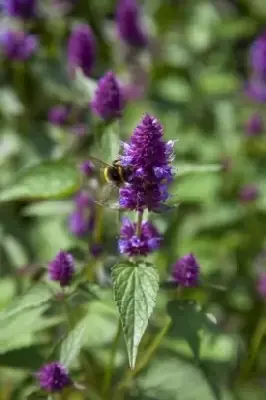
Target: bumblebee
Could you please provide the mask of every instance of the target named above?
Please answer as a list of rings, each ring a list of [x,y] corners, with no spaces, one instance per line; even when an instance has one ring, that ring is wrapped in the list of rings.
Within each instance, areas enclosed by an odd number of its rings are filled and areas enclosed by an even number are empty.
[[[100,200],[96,202],[104,206],[110,205],[112,195],[120,189],[125,183],[129,182],[131,171],[130,167],[123,167],[121,164],[119,159],[114,160],[111,165],[104,162],[94,157],[90,157],[90,159],[93,163],[96,168],[100,168],[101,172],[102,172],[101,177],[105,183],[102,194]],[[117,208],[117,206],[113,207],[111,208]]]

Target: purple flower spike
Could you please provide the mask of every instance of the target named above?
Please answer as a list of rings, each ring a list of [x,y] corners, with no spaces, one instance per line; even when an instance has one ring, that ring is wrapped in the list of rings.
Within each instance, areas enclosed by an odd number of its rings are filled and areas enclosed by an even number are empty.
[[[255,201],[258,198],[259,194],[257,187],[251,184],[246,184],[248,185],[243,186],[241,190],[240,191],[239,196],[240,200],[244,203],[247,203]]]
[[[55,105],[49,110],[48,119],[50,123],[56,126],[61,126],[65,125],[68,121],[71,111],[71,110],[70,106],[66,105]]]
[[[65,387],[69,386],[72,382],[66,369],[60,362],[51,362],[53,363],[46,364],[42,367],[36,375],[39,381],[40,387],[47,392],[58,392],[62,391]]]
[[[245,91],[247,96],[253,101],[264,104],[266,101],[266,79],[261,79],[255,76],[252,76],[249,81],[247,85],[247,87]]]
[[[94,36],[91,29],[88,25],[84,24],[78,24],[72,31],[69,39],[68,46],[68,60],[70,72],[80,68],[85,76],[90,76],[95,61],[96,51],[96,45]]]
[[[91,255],[96,258],[100,256],[102,254],[103,250],[103,245],[99,243],[95,243],[91,245],[90,250]]]
[[[142,223],[140,235],[137,237],[136,230],[136,223],[132,223],[129,219],[125,217],[122,222],[121,231],[120,229],[119,249],[120,253],[129,256],[136,256],[140,255],[145,256],[159,248],[162,241],[162,237],[152,223],[147,221]]]
[[[75,209],[72,213],[69,218],[68,225],[70,232],[74,235],[78,237],[83,237],[93,230],[95,221],[94,215],[95,213],[94,207],[94,203],[91,197],[88,193],[84,192],[80,192],[76,197],[74,201],[75,201]]]
[[[99,80],[97,88],[91,106],[94,113],[104,120],[110,120],[121,117],[122,112],[124,105],[124,101],[122,91],[116,78],[113,72],[109,71]]]
[[[257,114],[255,114],[251,116],[247,122],[246,129],[246,134],[249,136],[254,136],[258,135],[262,133],[264,129],[264,124],[263,120],[261,116]]]
[[[64,251],[59,251],[53,261],[51,261],[48,267],[48,273],[51,280],[60,282],[60,286],[62,287],[70,285],[74,272],[74,262],[73,258],[71,254]]]
[[[147,114],[146,114],[139,125],[135,129],[128,143],[123,143],[123,153],[120,158],[122,165],[130,167],[131,171],[130,182],[120,189],[120,197],[119,201],[122,208],[133,210],[142,210],[147,207],[150,210],[154,210],[160,207],[161,203],[165,202],[169,196],[168,191],[168,186],[174,177],[170,163],[173,157],[174,141],[163,142],[163,127],[157,119]]]
[[[260,78],[264,80],[266,80],[266,30],[261,36],[256,39],[251,47],[250,54],[250,63],[252,70],[253,73]]]
[[[177,261],[173,267],[172,274],[173,279],[178,282],[181,286],[186,287],[194,287],[198,285],[199,274],[199,270],[200,268],[196,259],[192,253],[191,253],[184,256]]]
[[[120,0],[118,5],[116,19],[117,28],[119,36],[124,42],[131,46],[138,47],[145,47],[148,42],[147,35],[145,32],[141,23],[140,14],[140,8],[136,0]]]
[[[260,274],[259,277],[257,284],[257,290],[261,297],[265,299],[266,299],[266,273],[264,272]]]
[[[35,52],[37,48],[38,42],[36,37],[28,34],[22,31],[8,30],[9,31],[4,31],[0,33],[0,51],[9,59],[15,61],[25,61],[31,57]]]
[[[25,19],[29,19],[35,16],[36,16],[36,11],[37,1],[35,0],[4,0],[4,11],[5,9],[7,15],[14,17]]]

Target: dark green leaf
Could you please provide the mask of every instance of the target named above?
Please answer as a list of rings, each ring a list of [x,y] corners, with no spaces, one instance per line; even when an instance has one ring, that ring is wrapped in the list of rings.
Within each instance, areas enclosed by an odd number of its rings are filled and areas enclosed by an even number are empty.
[[[158,289],[159,275],[154,265],[146,262],[140,262],[135,264],[128,262],[115,265],[112,271],[112,278],[115,301],[117,305],[121,320],[126,342],[130,366],[133,370],[136,360],[138,347],[142,337],[147,327],[149,318],[155,305]]]

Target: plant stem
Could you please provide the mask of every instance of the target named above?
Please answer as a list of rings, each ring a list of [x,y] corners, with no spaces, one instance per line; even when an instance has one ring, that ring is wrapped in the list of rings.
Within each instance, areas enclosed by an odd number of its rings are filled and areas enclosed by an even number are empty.
[[[143,356],[137,364],[135,369],[133,370],[129,370],[126,374],[125,378],[122,381],[118,387],[118,390],[125,389],[129,384],[132,378],[144,368],[148,363],[155,352],[159,346],[164,336],[165,336],[169,329],[171,324],[171,320],[170,317],[163,327],[157,334],[154,339],[148,347],[145,352]]]
[[[107,365],[103,381],[103,388],[102,393],[108,395],[108,392],[111,385],[112,378],[116,353],[120,335],[121,333],[121,324],[119,320],[118,323],[116,334],[113,341],[111,349],[109,362]]]
[[[141,234],[141,230],[143,215],[143,211],[138,211],[137,214],[136,230],[136,234],[139,238]]]
[[[64,309],[67,319],[69,331],[71,331],[72,330],[74,326],[74,322],[71,316],[71,313],[68,302],[66,298],[64,298],[62,302],[63,304]]]
[[[248,357],[244,363],[243,368],[242,368],[239,376],[239,380],[246,380],[248,377],[255,361],[261,344],[261,342],[266,333],[266,307],[264,306],[262,313],[259,319],[251,340]]]

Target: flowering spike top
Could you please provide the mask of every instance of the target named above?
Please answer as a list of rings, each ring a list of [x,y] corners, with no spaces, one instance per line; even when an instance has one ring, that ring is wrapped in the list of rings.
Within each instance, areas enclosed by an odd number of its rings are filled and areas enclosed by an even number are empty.
[[[125,217],[122,222],[121,231],[120,229],[119,249],[120,253],[129,256],[135,256],[139,255],[146,256],[150,253],[158,249],[160,246],[162,238],[155,226],[150,222],[147,221],[142,223],[140,233],[138,236],[136,233],[136,223],[132,223],[129,219]]]
[[[61,287],[64,287],[70,285],[74,272],[74,261],[72,256],[70,253],[63,251],[59,251],[54,259],[50,263],[48,267],[48,273],[51,280],[59,282]]]
[[[38,43],[37,38],[33,35],[28,34],[22,31],[12,30],[8,30],[0,32],[0,51],[9,59],[15,61],[25,61],[33,55],[36,50]]]
[[[118,33],[121,39],[128,44],[135,47],[145,47],[148,41],[147,39],[147,35],[143,28],[140,17],[140,8],[136,0],[119,0],[116,16],[116,21]]]
[[[147,207],[150,210],[156,210],[169,197],[168,186],[173,178],[173,172],[170,163],[173,157],[173,153],[174,141],[163,142],[163,127],[157,119],[147,113],[140,123],[135,129],[128,143],[123,143],[123,153],[120,158],[122,165],[131,169],[130,182],[120,189],[120,197],[119,201],[122,208],[133,210],[142,210]]]
[[[92,31],[88,24],[78,24],[72,31],[68,43],[68,60],[70,72],[74,72],[76,68],[80,68],[85,76],[90,76],[95,61],[96,51],[96,45],[94,36]]]
[[[94,113],[104,120],[110,120],[121,117],[122,112],[124,105],[124,101],[122,91],[116,78],[113,72],[109,71],[99,80],[94,97],[91,104],[92,109]]]
[[[51,362],[53,363],[46,364],[42,367],[36,375],[39,381],[40,387],[47,392],[59,392],[63,390],[63,389],[71,384],[71,380],[67,371],[65,367],[59,362]]]
[[[71,214],[69,218],[68,224],[70,232],[74,235],[78,237],[83,237],[93,230],[95,222],[95,218],[94,216],[95,212],[94,205],[93,201],[89,194],[85,192],[79,192],[75,199],[75,209]]]
[[[50,123],[56,126],[62,126],[66,124],[67,124],[68,121],[71,113],[71,107],[68,105],[59,104],[54,106],[49,110],[48,117],[48,119]]]
[[[253,73],[260,78],[264,80],[266,79],[266,30],[263,34],[256,39],[251,47],[250,52],[250,63],[252,70]]]
[[[172,274],[173,279],[178,282],[181,286],[186,287],[194,287],[198,285],[199,273],[200,268],[197,261],[195,257],[192,253],[191,253],[182,257],[177,261],[173,267]]]
[[[23,19],[29,19],[35,16],[36,16],[36,11],[37,1],[35,0],[4,0],[4,8],[6,12],[6,14],[12,17],[22,18]]]

